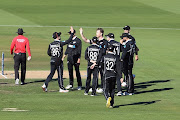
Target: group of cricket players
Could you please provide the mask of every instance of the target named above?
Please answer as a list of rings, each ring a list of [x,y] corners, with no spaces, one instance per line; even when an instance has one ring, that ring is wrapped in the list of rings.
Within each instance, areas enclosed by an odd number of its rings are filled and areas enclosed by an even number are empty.
[[[136,44],[135,38],[130,34],[130,26],[123,27],[124,32],[120,36],[120,40],[118,41],[115,40],[115,35],[112,33],[106,34],[104,39],[104,30],[101,28],[97,28],[96,32],[96,36],[92,37],[92,39],[87,39],[83,33],[83,27],[79,30],[81,37],[84,42],[89,44],[85,51],[85,58],[87,61],[87,75],[86,84],[85,88],[84,95],[88,95],[91,91],[91,96],[96,96],[96,93],[103,93],[105,97],[106,101],[106,107],[113,108],[115,91],[117,87],[117,96],[126,95],[134,95],[134,80],[135,76],[132,72],[134,60],[138,61],[138,52],[139,50]],[[42,88],[46,93],[48,90],[48,84],[53,77],[57,69],[58,74],[58,78],[59,92],[65,93],[70,91],[68,90],[74,89],[73,84],[74,80],[73,73],[73,65],[76,72],[76,76],[78,85],[77,90],[82,90],[82,84],[80,71],[79,69],[81,58],[82,43],[80,39],[76,35],[76,31],[71,26],[70,28],[69,35],[69,39],[64,41],[61,40],[61,32],[54,32],[52,36],[54,40],[53,42],[49,44],[47,53],[51,58],[50,62],[51,68],[50,73],[44,83]],[[64,88],[63,81],[63,61],[67,55],[67,60],[69,76],[69,84]],[[22,51],[20,49],[17,53],[17,47],[14,55],[21,57],[16,60],[19,66],[21,62]],[[18,33],[19,37],[23,36],[23,30],[18,28]],[[19,75],[17,74],[15,78],[15,84],[19,84]],[[67,44],[67,47],[64,56],[63,53],[63,46]],[[14,43],[11,44],[22,44],[22,42],[15,41],[14,39]],[[99,76],[100,74],[101,84],[98,83]],[[11,55],[13,50],[13,46],[11,49]],[[92,85],[91,82],[91,76],[93,76],[92,81]],[[24,83],[24,79],[20,81]],[[18,69],[18,67],[16,71],[20,69]],[[25,54],[26,52],[22,53]]]
[[[88,39],[84,36],[83,32],[83,28],[80,28],[80,34],[83,41],[90,44],[85,51],[85,58],[87,61],[87,74],[86,85],[84,95],[88,95],[90,91],[92,96],[97,96],[96,92],[99,93],[103,93],[107,102],[106,105],[109,108],[113,108],[115,91],[116,86],[117,84],[117,96],[126,95],[134,95],[134,81],[135,75],[132,74],[134,55],[137,62],[138,58],[138,52],[139,50],[136,44],[135,38],[130,34],[130,26],[123,27],[124,32],[120,37],[120,41],[115,41],[115,35],[112,33],[105,35],[106,39],[104,37],[104,31],[101,27],[96,30],[96,36],[92,37],[92,39]],[[78,86],[77,90],[82,90],[82,84],[80,72],[79,70],[81,55],[82,44],[80,39],[76,35],[76,31],[71,27],[70,31],[68,32],[70,36],[68,40],[64,41],[60,41],[61,39],[61,33],[57,32],[53,33],[54,42],[49,45],[48,51],[48,55],[51,56],[51,72],[47,78],[43,86],[42,85],[43,90],[47,92],[48,83],[52,78],[57,68],[58,74],[58,81],[60,89],[59,92],[69,92],[70,89],[74,89],[73,86],[73,65],[75,68]],[[67,60],[69,75],[69,84],[65,88],[63,85],[63,61],[67,55]],[[101,82],[99,89],[98,86],[99,72],[101,77]],[[63,56],[63,46],[67,44],[67,48]],[[122,92],[122,86],[125,87],[125,92]],[[93,76],[92,79],[92,85],[91,82],[91,76]]]

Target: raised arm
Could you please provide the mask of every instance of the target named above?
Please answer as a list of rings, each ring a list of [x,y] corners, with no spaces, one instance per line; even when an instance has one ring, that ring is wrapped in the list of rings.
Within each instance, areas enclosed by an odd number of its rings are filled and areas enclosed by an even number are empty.
[[[82,38],[84,42],[89,43],[90,43],[90,40],[85,37],[83,33],[83,29],[81,28],[80,28],[80,32],[81,38]]]
[[[61,46],[63,46],[71,42],[74,34],[74,30],[72,26],[70,28],[71,34],[68,40],[61,42]]]

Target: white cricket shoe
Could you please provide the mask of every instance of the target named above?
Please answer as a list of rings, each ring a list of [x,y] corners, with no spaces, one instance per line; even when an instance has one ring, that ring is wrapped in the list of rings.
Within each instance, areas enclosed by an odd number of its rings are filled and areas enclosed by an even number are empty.
[[[89,94],[85,92],[84,95],[88,96],[87,95]]]
[[[47,89],[45,84],[44,83],[42,87],[43,91],[47,92]]]
[[[19,85],[19,79],[16,79],[15,81],[15,85]]]
[[[103,89],[101,88],[100,88],[96,90],[98,94],[99,93],[103,93]]]
[[[128,93],[128,95],[133,95],[135,93]]]
[[[92,92],[92,88],[91,89],[90,87],[89,92]]]
[[[82,90],[82,88],[83,87],[79,86],[78,85],[77,90]]]
[[[68,91],[70,90],[63,89],[62,90],[60,87],[59,92],[64,93],[70,92]]]
[[[123,96],[129,95],[127,92],[125,92],[124,91]]]
[[[120,91],[115,95],[120,96],[124,94]]]
[[[67,85],[66,87],[67,91],[69,89],[73,89],[72,85]]]

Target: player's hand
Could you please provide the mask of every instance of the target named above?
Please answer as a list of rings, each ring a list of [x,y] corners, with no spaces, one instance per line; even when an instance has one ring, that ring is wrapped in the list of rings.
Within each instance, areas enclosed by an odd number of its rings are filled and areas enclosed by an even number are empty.
[[[96,64],[96,61],[90,60],[90,62],[94,64],[95,62]]]
[[[90,69],[94,69],[94,68],[96,64],[95,62],[93,65],[91,65]]]
[[[123,44],[123,39],[122,40],[121,38],[120,43]]]
[[[121,85],[123,82],[123,78],[120,79]]]
[[[81,35],[82,33],[83,35],[83,28],[81,28],[79,30]]]
[[[80,63],[80,59],[78,59],[77,63],[81,64]]]
[[[64,61],[64,57],[63,56],[62,61]]]
[[[70,28],[71,33],[74,33],[74,30],[72,26]]]
[[[136,62],[137,61],[139,60],[138,55],[135,56],[135,57]]]
[[[29,62],[31,60],[31,56],[30,55],[27,59]]]

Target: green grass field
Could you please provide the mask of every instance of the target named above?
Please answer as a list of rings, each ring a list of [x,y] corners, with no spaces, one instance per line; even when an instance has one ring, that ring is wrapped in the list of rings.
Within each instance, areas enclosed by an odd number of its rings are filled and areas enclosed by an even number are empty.
[[[70,1],[59,0],[0,0],[0,53],[4,52],[6,60],[5,63],[5,71],[13,70],[13,60],[10,54],[10,46],[12,39],[16,36],[16,32],[19,27],[22,27],[26,33],[25,36],[29,38],[32,54],[32,60],[27,63],[27,70],[49,70],[49,63],[50,59],[47,53],[48,44],[53,41],[52,37],[52,33],[56,31],[61,31],[63,40],[68,39],[69,26],[75,26],[76,32],[81,27],[85,26],[84,33],[88,38],[92,38],[95,34],[97,27],[104,27],[105,34],[111,32],[115,34],[115,40],[120,41],[119,37],[123,31],[122,27],[129,24],[132,28],[131,34],[136,38],[137,44],[140,49],[139,56],[139,61],[135,62],[133,74],[136,74],[135,82],[136,94],[132,96],[115,97],[115,109],[107,109],[105,106],[105,100],[102,94],[96,97],[84,96],[83,91],[72,91],[66,94],[59,93],[56,79],[49,83],[48,93],[42,92],[41,87],[43,83],[43,79],[26,79],[29,84],[22,86],[14,86],[14,80],[0,79],[0,110],[7,108],[17,108],[21,110],[29,110],[25,112],[8,112],[0,111],[0,120],[9,120],[24,119],[28,120],[71,119],[75,120],[88,119],[100,119],[104,120],[108,119],[139,120],[162,120],[166,119],[175,120],[180,120],[180,86],[179,88],[180,68],[179,57],[180,49],[179,47],[180,43],[179,37],[180,31],[180,15],[179,0],[125,0],[113,0],[109,1],[97,0],[68,0]],[[84,52],[88,44],[83,42],[81,65],[80,70],[86,70],[86,62],[84,58]],[[68,85],[68,79],[66,79],[64,84]],[[65,61],[64,63],[65,69],[67,69]],[[85,86],[85,80],[83,80],[83,86]],[[79,36],[79,31],[76,36]]]

